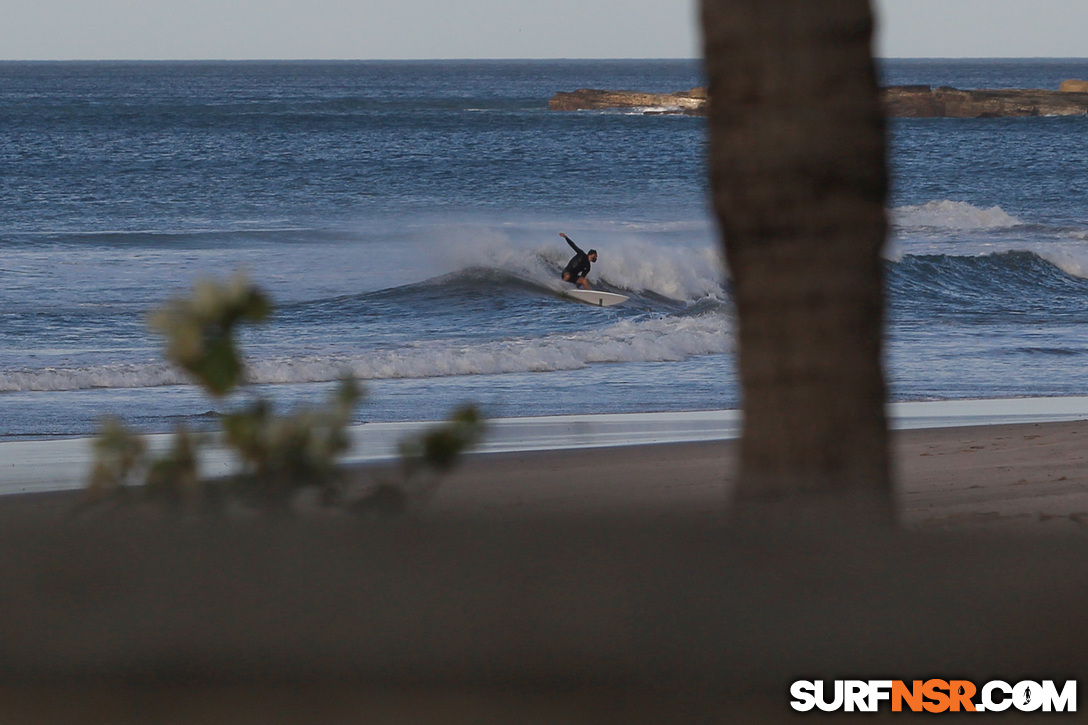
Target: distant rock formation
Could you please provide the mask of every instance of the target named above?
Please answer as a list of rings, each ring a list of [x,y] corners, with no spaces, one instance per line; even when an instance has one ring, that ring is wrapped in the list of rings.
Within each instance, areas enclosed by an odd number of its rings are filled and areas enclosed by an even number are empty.
[[[899,117],[940,117],[979,118],[1088,115],[1088,93],[1067,92],[1037,89],[963,90],[947,87],[932,88],[928,86],[891,86],[883,90],[883,101],[888,115]]]
[[[1069,79],[1062,82],[1059,87],[1059,91],[1063,92],[1088,93],[1088,81],[1084,80]]]
[[[948,117],[973,118],[1088,115],[1088,81],[1069,80],[1062,83],[1060,91],[1040,89],[961,90],[949,87],[934,88],[923,85],[891,86],[881,90],[887,115],[897,117]],[[617,109],[639,109],[646,114],[662,114],[707,115],[707,89],[699,87],[686,91],[665,94],[630,91],[615,91],[588,89],[556,93],[549,101],[549,109],[563,111]]]
[[[563,111],[617,109],[640,109],[647,114],[663,114],[706,115],[707,93],[705,88],[698,87],[690,90],[664,94],[629,91],[615,91],[588,89],[581,89],[571,92],[558,92],[549,101],[549,109]]]

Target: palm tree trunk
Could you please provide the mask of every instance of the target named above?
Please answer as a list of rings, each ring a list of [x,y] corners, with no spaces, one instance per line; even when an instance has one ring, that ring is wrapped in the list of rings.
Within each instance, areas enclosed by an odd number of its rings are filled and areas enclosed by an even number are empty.
[[[733,282],[738,321],[738,360],[745,415],[736,503],[816,501],[799,493],[836,493],[839,500],[867,501],[866,510],[891,513],[891,491],[882,366],[883,300],[881,249],[886,235],[884,128],[871,52],[872,16],[866,0],[703,0],[702,13],[710,100],[710,168],[714,202]]]

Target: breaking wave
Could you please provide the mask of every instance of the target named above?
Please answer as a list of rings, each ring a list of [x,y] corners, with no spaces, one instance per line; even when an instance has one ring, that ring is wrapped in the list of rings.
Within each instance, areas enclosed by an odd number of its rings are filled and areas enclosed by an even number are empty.
[[[995,205],[989,208],[980,208],[965,202],[943,200],[925,203],[920,205],[897,207],[890,211],[891,220],[894,225],[901,228],[923,228],[965,230],[978,229],[994,229],[1018,226],[1023,222]]]
[[[608,288],[641,294],[651,294],[677,301],[692,302],[708,296],[721,295],[726,274],[721,254],[716,244],[702,245],[693,247],[654,243],[632,235],[612,234],[594,239],[575,239],[585,250],[595,246],[601,254],[590,275],[591,280],[598,281]],[[447,270],[458,271],[479,266],[486,259],[486,266],[526,279],[552,290],[564,289],[558,274],[573,254],[563,241],[543,247],[528,248],[513,244],[503,237],[462,239],[442,252],[447,257],[441,262]]]
[[[249,381],[258,384],[308,383],[334,381],[347,374],[363,380],[457,376],[572,370],[603,363],[656,362],[676,361],[695,356],[725,353],[732,349],[729,319],[721,313],[638,320],[623,320],[597,330],[467,343],[463,340],[425,340],[390,348],[347,355],[324,355],[269,358],[249,363]],[[126,364],[64,369],[57,368],[0,372],[0,392],[80,390],[94,388],[132,388],[174,385],[188,382],[180,372],[165,364]]]
[[[1012,320],[1023,323],[1030,319],[1053,320],[1060,318],[1088,321],[1088,280],[1039,254],[1029,251],[1009,251],[973,256],[941,255],[906,255],[899,262],[890,263],[888,285],[892,304],[923,318],[928,314],[966,315],[973,319],[997,322]]]

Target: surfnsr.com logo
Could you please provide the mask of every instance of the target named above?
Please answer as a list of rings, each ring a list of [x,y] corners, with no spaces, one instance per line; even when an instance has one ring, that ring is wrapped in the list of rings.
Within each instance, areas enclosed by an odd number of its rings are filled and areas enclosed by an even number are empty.
[[[1009,710],[1024,712],[1076,712],[1077,681],[1071,679],[1060,684],[1050,680],[1036,681],[1027,680],[1012,684],[999,680],[990,681],[980,687],[968,680],[928,679],[908,682],[901,680],[836,680],[832,682],[800,680],[790,686],[791,706],[796,712],[814,711],[875,712],[884,705],[894,712],[1001,712]]]

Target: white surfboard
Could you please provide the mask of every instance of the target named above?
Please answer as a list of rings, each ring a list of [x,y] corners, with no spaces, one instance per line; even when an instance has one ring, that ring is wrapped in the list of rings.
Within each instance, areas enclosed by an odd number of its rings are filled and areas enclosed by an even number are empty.
[[[577,301],[599,307],[618,305],[628,300],[627,296],[609,292],[593,290],[578,290],[566,290],[565,295]]]

